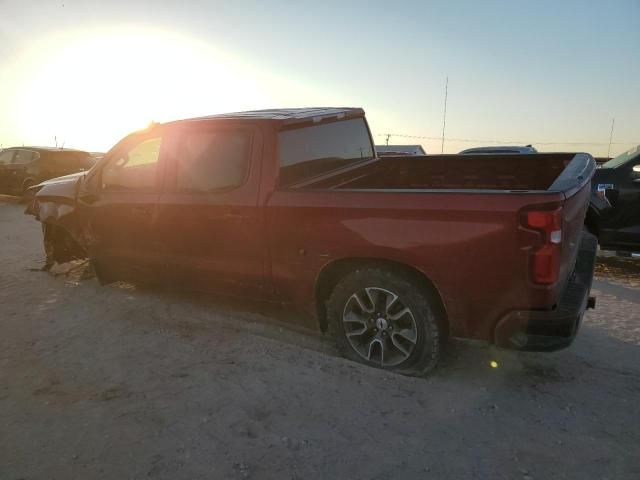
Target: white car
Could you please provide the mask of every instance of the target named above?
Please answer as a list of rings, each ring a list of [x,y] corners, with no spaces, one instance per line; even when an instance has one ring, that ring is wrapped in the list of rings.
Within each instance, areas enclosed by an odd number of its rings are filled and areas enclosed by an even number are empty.
[[[539,153],[532,145],[527,145],[525,146],[504,146],[482,147],[477,147],[466,149],[458,153],[460,154],[524,154]]]

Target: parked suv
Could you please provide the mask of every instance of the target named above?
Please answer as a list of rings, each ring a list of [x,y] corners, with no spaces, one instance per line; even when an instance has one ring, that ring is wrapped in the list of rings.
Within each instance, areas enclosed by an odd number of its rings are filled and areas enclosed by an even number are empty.
[[[14,147],[5,149],[0,152],[0,193],[5,193],[21,195],[25,193],[28,188],[45,180],[66,175],[77,172],[87,170],[95,163],[89,152],[71,149],[65,149],[38,147]]]

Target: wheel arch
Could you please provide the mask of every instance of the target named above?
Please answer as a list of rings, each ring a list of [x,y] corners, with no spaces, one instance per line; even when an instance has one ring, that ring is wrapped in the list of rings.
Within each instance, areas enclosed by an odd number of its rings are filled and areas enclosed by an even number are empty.
[[[45,243],[49,242],[52,247],[52,260],[62,263],[75,259],[87,257],[87,252],[74,238],[69,231],[53,222],[43,222],[43,239]],[[45,245],[45,251],[47,250]]]
[[[363,257],[353,257],[334,260],[324,266],[318,275],[315,286],[315,299],[316,313],[321,332],[328,331],[326,303],[338,282],[348,274],[356,269],[364,267],[374,267],[383,268],[395,273],[411,278],[423,289],[434,303],[439,313],[438,317],[442,320],[442,326],[448,336],[450,327],[446,309],[442,296],[433,282],[424,272],[410,265],[392,260]]]

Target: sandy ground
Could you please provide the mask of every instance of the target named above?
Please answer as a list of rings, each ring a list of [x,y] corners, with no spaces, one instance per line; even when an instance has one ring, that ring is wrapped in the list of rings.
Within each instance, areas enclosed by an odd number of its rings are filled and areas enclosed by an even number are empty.
[[[290,328],[258,313],[243,313],[219,302],[121,284],[101,288],[95,279],[80,279],[81,266],[69,272],[59,268],[56,275],[36,270],[43,265],[38,222],[22,214],[22,206],[0,203],[0,479],[295,479],[393,479],[397,478],[508,479],[640,479],[640,270],[637,263],[606,259],[599,264],[595,292],[599,297],[597,310],[588,313],[578,338],[572,348],[551,354],[522,354],[454,341],[439,370],[428,378],[408,378],[361,366],[338,357],[328,339]],[[499,368],[490,368],[490,360],[497,360]]]

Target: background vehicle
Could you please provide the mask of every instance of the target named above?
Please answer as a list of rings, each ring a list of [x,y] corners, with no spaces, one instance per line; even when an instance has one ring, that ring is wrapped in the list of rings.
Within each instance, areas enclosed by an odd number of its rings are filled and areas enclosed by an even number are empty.
[[[85,176],[49,182],[40,189],[30,209],[45,226],[45,244],[54,257],[89,255],[100,279],[164,280],[177,288],[203,289],[283,304],[292,310],[313,313],[321,329],[330,331],[347,357],[372,365],[415,375],[434,367],[448,334],[490,341],[500,346],[526,350],[553,350],[571,344],[588,301],[596,246],[593,236],[582,233],[589,196],[589,182],[596,165],[588,154],[428,156],[418,163],[412,156],[376,158],[363,109],[317,108],[245,112],[166,123],[125,137]]]
[[[463,150],[458,154],[521,154],[538,153],[536,149],[531,145],[525,146],[502,146],[480,147],[476,147]]]
[[[598,237],[601,248],[608,250],[612,250],[632,252],[640,252],[640,146],[636,146],[600,166],[596,171],[592,180],[592,197],[585,224],[590,231]]]
[[[379,157],[386,156],[392,156],[415,155],[425,155],[427,154],[421,145],[376,145],[375,148],[376,152]]]
[[[39,147],[14,147],[5,149],[0,152],[0,192],[22,195],[32,186],[48,179],[90,169],[94,162],[91,158],[89,153],[80,150]]]

